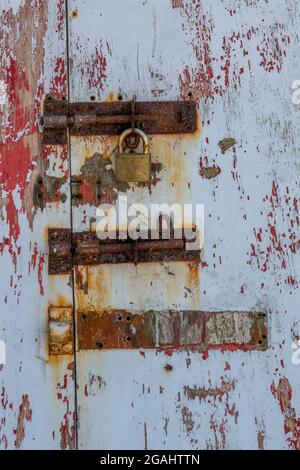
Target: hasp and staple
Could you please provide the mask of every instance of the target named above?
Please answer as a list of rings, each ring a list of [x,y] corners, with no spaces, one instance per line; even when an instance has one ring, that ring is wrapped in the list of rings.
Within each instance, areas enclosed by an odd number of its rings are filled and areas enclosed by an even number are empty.
[[[78,102],[70,103],[65,99],[56,99],[51,95],[47,95],[44,102],[43,116],[41,122],[43,129],[43,144],[67,144],[67,134],[76,136],[107,135],[118,135],[130,127],[138,127],[147,134],[169,134],[192,133],[197,129],[197,122],[196,101],[182,101],[128,102]]]

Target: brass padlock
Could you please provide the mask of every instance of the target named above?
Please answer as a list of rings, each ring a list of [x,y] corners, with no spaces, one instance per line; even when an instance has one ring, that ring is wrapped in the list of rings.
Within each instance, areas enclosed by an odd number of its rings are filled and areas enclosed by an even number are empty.
[[[131,128],[124,131],[120,136],[118,144],[118,152],[115,161],[115,173],[117,181],[128,182],[133,182],[150,183],[151,179],[151,154],[148,152],[149,148],[148,139],[145,133],[141,130],[137,128]],[[143,142],[143,153],[133,153],[135,152],[124,153],[124,142],[127,136],[134,133],[140,136]]]

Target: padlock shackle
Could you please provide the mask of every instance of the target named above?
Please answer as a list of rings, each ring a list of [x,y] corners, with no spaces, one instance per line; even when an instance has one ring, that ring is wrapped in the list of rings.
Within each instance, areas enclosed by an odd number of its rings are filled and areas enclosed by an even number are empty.
[[[123,153],[123,144],[126,137],[133,133],[138,135],[142,138],[143,142],[143,152],[144,154],[148,154],[149,146],[148,139],[145,133],[141,129],[137,128],[130,128],[128,129],[127,129],[120,135],[118,145],[118,149],[119,153]]]

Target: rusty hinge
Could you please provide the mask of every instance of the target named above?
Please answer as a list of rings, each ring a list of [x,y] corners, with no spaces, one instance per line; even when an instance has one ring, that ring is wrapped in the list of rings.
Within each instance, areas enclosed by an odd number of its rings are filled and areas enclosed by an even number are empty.
[[[48,230],[49,256],[49,274],[65,274],[71,272],[72,266],[77,265],[90,265],[105,264],[151,262],[160,261],[191,261],[200,262],[200,249],[191,250],[187,248],[187,243],[192,243],[196,240],[186,240],[183,231],[180,239],[173,237],[172,232],[170,239],[162,239],[152,240],[150,231],[148,240],[134,240],[129,237],[121,241],[118,236],[115,240],[110,239],[102,240],[99,239],[96,232],[89,232],[71,233],[71,229],[60,229],[52,228]]]
[[[55,99],[52,95],[47,95],[44,104],[44,113],[41,121],[43,128],[43,144],[63,144],[67,142],[67,129],[73,135],[118,135],[133,124],[148,134],[156,134],[193,133],[197,127],[196,103],[192,101],[178,101],[138,102],[127,101],[109,102],[80,102],[70,103],[65,99]]]
[[[77,311],[77,333],[79,350],[126,349],[141,349],[158,348],[163,350],[176,348],[193,349],[200,351],[205,351],[212,349],[242,350],[246,351],[257,350],[266,350],[268,346],[266,316],[265,312],[239,311],[205,312],[201,311],[160,311],[134,312],[123,310],[108,309],[100,311]]]

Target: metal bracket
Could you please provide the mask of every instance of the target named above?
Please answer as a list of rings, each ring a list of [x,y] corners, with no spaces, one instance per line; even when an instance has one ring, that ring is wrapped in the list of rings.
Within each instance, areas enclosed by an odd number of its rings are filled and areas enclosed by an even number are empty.
[[[55,307],[51,306],[49,309],[49,355],[72,355],[74,351],[73,334],[72,307]]]
[[[266,350],[268,346],[267,335],[266,315],[264,312],[234,311],[211,312],[199,311],[158,311],[136,312],[121,310],[106,309],[102,311],[78,311],[77,316],[77,333],[79,350],[126,349],[146,349],[157,348],[162,350],[175,349],[194,349],[202,352],[211,349],[221,349],[250,351],[255,350]]]
[[[151,262],[164,261],[189,261],[200,262],[200,250],[189,250],[186,245],[194,240],[186,240],[183,233],[181,239],[173,238],[171,232],[171,238],[152,240],[150,232],[148,240],[133,240],[129,237],[124,240],[120,240],[118,236],[116,240],[107,239],[103,241],[99,239],[96,232],[83,232],[71,234],[71,230],[67,229],[48,229],[49,256],[49,274],[66,274],[71,272],[72,266],[77,265],[90,265],[105,264]]]
[[[180,101],[138,102],[133,101],[103,102],[80,102],[70,103],[65,99],[56,99],[51,95],[47,95],[44,104],[44,114],[41,121],[43,128],[43,144],[65,144],[67,140],[67,132],[74,136],[91,135],[118,135],[133,124],[148,134],[161,134],[194,133],[197,127],[196,103],[192,101]]]

